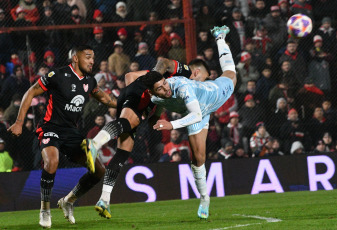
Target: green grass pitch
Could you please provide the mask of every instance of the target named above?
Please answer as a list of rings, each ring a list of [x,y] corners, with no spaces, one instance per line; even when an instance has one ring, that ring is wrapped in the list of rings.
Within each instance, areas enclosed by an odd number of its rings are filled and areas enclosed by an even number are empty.
[[[264,229],[271,230],[276,229],[285,230],[292,229],[296,230],[323,229],[337,229],[337,190],[330,191],[304,192],[288,192],[280,194],[272,193],[267,193],[256,195],[243,195],[229,196],[222,198],[211,198],[210,217],[206,220],[201,220],[197,218],[197,210],[199,203],[198,199],[166,201],[151,203],[138,203],[111,205],[112,217],[110,220],[99,217],[93,206],[81,207],[75,207],[74,213],[76,220],[76,224],[72,225],[63,218],[63,214],[61,210],[57,209],[52,209],[52,229],[157,229],[177,229],[206,230],[242,229],[246,230],[253,229]],[[22,230],[35,229],[41,229],[38,224],[39,210],[32,210],[28,211],[6,212],[0,212],[0,229],[18,229]]]

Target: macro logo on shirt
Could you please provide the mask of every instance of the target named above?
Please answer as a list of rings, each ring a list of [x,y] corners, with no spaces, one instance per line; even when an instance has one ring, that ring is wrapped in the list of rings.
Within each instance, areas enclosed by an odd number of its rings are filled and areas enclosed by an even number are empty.
[[[66,104],[65,109],[67,111],[76,112],[80,112],[82,110],[82,106],[79,106],[83,104],[84,104],[85,100],[85,98],[81,95],[77,95],[71,100],[70,104]]]

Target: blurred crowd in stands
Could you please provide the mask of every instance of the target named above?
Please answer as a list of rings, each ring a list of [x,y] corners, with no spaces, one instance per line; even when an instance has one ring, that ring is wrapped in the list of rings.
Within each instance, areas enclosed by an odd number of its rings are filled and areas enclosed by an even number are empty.
[[[214,79],[221,75],[216,44],[209,31],[214,26],[228,25],[231,31],[226,37],[237,66],[238,82],[235,92],[221,108],[214,113],[210,121],[207,142],[207,159],[216,160],[235,158],[260,157],[300,154],[336,152],[337,128],[336,94],[337,72],[337,45],[336,30],[337,0],[193,0],[193,15],[196,21],[197,57],[204,60],[210,67],[210,79]],[[34,99],[24,125],[23,134],[15,139],[7,135],[6,129],[15,122],[22,96],[29,87],[52,68],[64,66],[70,63],[69,52],[74,45],[84,43],[91,45],[95,52],[95,78],[99,86],[112,97],[117,97],[125,86],[124,79],[125,72],[152,69],[158,58],[164,57],[186,63],[185,38],[184,24],[180,23],[152,24],[145,23],[140,26],[101,27],[99,23],[138,21],[174,20],[183,18],[183,0],[40,0],[2,0],[0,4],[0,29],[6,27],[47,26],[93,24],[93,28],[67,30],[62,28],[41,30],[0,32],[0,171],[41,169],[41,156],[33,130],[44,115],[47,101],[43,95]],[[155,132],[144,122],[138,129],[133,153],[128,163],[189,161],[191,152],[185,130]],[[92,98],[85,107],[80,128],[83,134],[89,138],[93,138],[106,123],[115,119],[116,109],[108,109]],[[286,22],[290,16],[299,13],[309,16],[313,22],[313,32],[305,38],[295,39],[288,36]],[[102,148],[100,158],[106,165],[115,153],[116,142],[112,141]],[[164,112],[161,118],[171,120],[179,118],[179,114]],[[60,167],[73,167],[70,162],[60,159]]]

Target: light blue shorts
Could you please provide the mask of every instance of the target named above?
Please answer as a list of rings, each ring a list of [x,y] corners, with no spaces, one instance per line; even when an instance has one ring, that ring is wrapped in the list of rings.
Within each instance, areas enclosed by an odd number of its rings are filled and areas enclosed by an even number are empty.
[[[207,116],[203,117],[201,121],[197,123],[187,126],[188,134],[189,136],[197,134],[203,130],[201,129],[207,129],[208,131],[209,123],[210,115],[205,115]]]

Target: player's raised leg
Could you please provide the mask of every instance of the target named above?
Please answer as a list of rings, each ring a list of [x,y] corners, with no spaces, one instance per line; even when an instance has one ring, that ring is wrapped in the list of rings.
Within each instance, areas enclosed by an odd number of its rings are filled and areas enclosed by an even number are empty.
[[[218,49],[220,66],[223,72],[222,76],[231,78],[233,81],[234,87],[236,84],[236,80],[237,82],[236,75],[235,64],[229,47],[225,41],[226,36],[230,31],[228,27],[224,25],[225,26],[219,27],[215,26],[211,31],[212,35],[215,37]]]
[[[103,185],[101,197],[95,206],[95,210],[98,211],[100,216],[110,219],[111,217],[110,205],[110,201],[111,193],[121,169],[123,167],[124,163],[128,158],[133,148],[134,142],[130,134],[123,134],[118,140],[118,147],[116,153],[112,159],[106,167],[106,170],[103,181]]]

